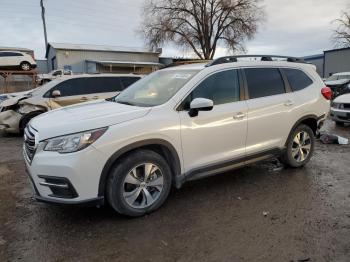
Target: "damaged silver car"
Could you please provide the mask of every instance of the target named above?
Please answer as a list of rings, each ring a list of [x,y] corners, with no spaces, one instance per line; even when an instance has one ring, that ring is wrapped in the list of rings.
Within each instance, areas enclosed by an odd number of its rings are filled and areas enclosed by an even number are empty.
[[[17,93],[15,96],[9,95],[0,102],[0,130],[9,133],[23,133],[24,129],[31,119],[38,115],[54,109],[79,103],[109,98],[114,96],[141,78],[141,76],[126,74],[101,74],[97,75],[85,75],[63,76],[33,90],[28,92]]]

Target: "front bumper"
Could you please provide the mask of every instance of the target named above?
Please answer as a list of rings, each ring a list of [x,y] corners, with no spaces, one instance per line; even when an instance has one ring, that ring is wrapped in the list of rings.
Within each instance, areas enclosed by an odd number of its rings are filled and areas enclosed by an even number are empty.
[[[38,201],[48,203],[60,205],[79,205],[98,206],[104,204],[104,196],[98,196],[98,186],[104,163],[104,158],[101,153],[91,146],[79,152],[67,154],[61,154],[53,152],[49,152],[41,150],[39,145],[31,162],[29,161],[24,149],[24,156],[27,172],[33,186],[35,197]]]
[[[333,121],[339,122],[350,123],[350,110],[346,110],[342,109],[331,108],[330,116]]]
[[[0,130],[9,133],[19,133],[19,124],[22,117],[22,115],[12,110],[6,110],[8,111],[1,112],[0,115]]]

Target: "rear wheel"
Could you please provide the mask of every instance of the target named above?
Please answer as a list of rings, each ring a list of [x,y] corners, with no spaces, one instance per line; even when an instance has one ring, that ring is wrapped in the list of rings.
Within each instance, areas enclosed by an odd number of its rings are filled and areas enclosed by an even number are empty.
[[[27,71],[31,70],[31,64],[27,62],[22,62],[20,65],[20,66],[23,71]]]
[[[165,201],[169,194],[171,186],[171,171],[165,159],[156,152],[149,150],[140,150],[132,153],[121,159],[112,170],[107,181],[107,200],[114,210],[122,214],[135,217],[149,213],[159,208]]]
[[[312,130],[309,126],[305,125],[299,125],[293,132],[289,138],[287,142],[287,147],[285,152],[282,158],[282,162],[287,165],[294,168],[303,166],[309,161],[313,154],[315,141],[314,134]]]

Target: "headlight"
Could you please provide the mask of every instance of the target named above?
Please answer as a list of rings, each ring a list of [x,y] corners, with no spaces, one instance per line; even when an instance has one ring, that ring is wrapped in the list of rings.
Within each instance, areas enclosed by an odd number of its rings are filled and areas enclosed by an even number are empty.
[[[332,102],[331,107],[333,108],[337,108],[335,109],[339,108],[340,104],[338,103]]]
[[[4,101],[8,99],[8,96],[6,95],[0,95],[0,102]]]
[[[51,151],[61,153],[69,153],[76,152],[82,150],[86,148],[93,143],[104,134],[108,127],[105,128],[97,129],[69,135],[54,138],[44,141],[46,144],[43,151]]]

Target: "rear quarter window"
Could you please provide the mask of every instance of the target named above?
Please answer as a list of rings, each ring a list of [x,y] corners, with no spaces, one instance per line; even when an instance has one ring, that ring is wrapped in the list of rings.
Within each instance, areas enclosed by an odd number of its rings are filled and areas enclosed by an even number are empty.
[[[298,91],[304,89],[309,86],[313,83],[313,80],[308,76],[302,71],[298,69],[283,69],[284,72],[287,77],[289,83],[292,90],[294,91]]]

